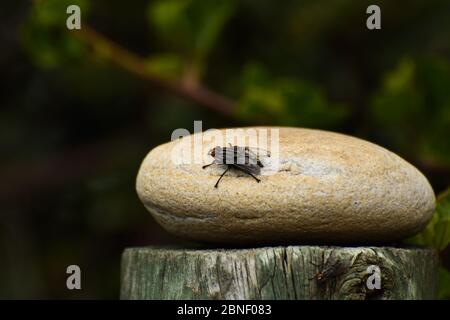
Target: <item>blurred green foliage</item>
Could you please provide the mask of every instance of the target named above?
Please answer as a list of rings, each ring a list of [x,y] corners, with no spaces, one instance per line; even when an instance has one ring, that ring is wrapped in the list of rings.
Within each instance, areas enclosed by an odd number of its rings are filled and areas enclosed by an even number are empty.
[[[82,10],[82,17],[86,17],[89,11],[89,0],[45,0],[43,1],[38,1],[36,5],[32,8],[29,18],[22,30],[22,41],[27,50],[31,53],[31,56],[37,65],[47,68],[51,68],[76,62],[87,54],[86,48],[80,41],[64,31],[67,17],[66,10],[69,5],[78,5]]]
[[[239,117],[249,120],[270,122],[277,125],[296,126],[300,125],[308,127],[331,127],[343,122],[349,113],[345,106],[338,104],[333,104],[328,102],[323,92],[318,86],[308,82],[292,78],[272,78],[264,68],[258,65],[252,64],[245,67],[242,76],[242,88],[243,92],[238,104],[237,113]]]
[[[438,273],[438,297],[441,299],[450,299],[450,274],[449,270],[442,267],[440,267]]]
[[[412,242],[421,245],[429,246],[434,248],[441,252],[446,249],[450,242],[450,189],[449,189],[438,195],[437,199],[436,210],[431,220],[427,226],[427,228],[410,240]]]
[[[438,195],[437,200],[436,209],[431,220],[423,231],[411,238],[406,240],[407,243],[424,246],[435,248],[438,252],[442,253],[448,246],[450,242],[450,188]],[[439,282],[438,289],[439,298],[450,299],[450,270],[441,266],[439,270],[438,277]]]
[[[163,67],[167,66],[171,66],[170,70],[174,70],[172,66],[177,65],[179,61],[179,57],[183,57],[186,68],[193,69],[188,71],[201,75],[204,65],[209,54],[214,47],[225,24],[230,17],[235,6],[235,0],[204,1],[194,0],[162,0],[151,3],[149,7],[148,12],[148,17],[151,24],[155,29],[164,45],[173,50],[173,52],[178,53],[178,57],[171,55],[165,55],[164,59],[152,60]],[[168,70],[161,67],[162,71]]]
[[[424,162],[450,163],[450,139],[443,137],[450,137],[450,64],[443,58],[425,58],[414,60],[410,58],[403,58],[395,69],[387,73],[382,82],[381,89],[375,93],[371,103],[372,119],[374,123],[384,135],[389,136],[392,147],[413,158],[420,156]]]
[[[149,20],[155,26],[163,41],[173,46],[173,48],[183,53],[197,57],[197,59],[202,59],[211,51],[225,23],[231,15],[234,4],[234,1],[224,0],[206,2],[197,0],[162,0],[152,3],[149,7]]]
[[[9,34],[18,34],[18,47],[7,38],[0,42],[0,65],[6,78],[15,79],[3,87],[0,115],[0,137],[5,156],[0,160],[5,172],[16,172],[13,182],[4,184],[17,191],[18,196],[4,200],[3,210],[6,222],[0,225],[0,249],[5,252],[0,269],[0,296],[25,298],[46,297],[117,297],[120,254],[125,246],[176,242],[158,227],[140,204],[134,191],[134,179],[140,162],[151,147],[168,140],[173,129],[180,127],[191,129],[194,120],[203,119],[204,129],[249,124],[287,125],[332,129],[371,140],[396,152],[421,169],[430,180],[437,193],[450,186],[450,4],[449,0],[379,1],[382,11],[382,31],[368,31],[365,27],[366,7],[373,2],[339,0],[271,1],[137,0],[128,3],[107,0],[37,0],[26,10],[12,10],[19,2],[0,2],[0,13],[6,12],[17,19],[2,19]],[[181,99],[140,80],[128,72],[110,64],[108,49],[100,45],[86,46],[65,27],[66,9],[69,4],[80,5],[82,13],[82,25],[86,24],[143,58],[145,71],[167,80],[203,83],[237,102],[233,118],[224,118],[186,99]],[[439,273],[441,297],[450,298],[448,228],[449,198],[441,195],[436,213],[426,230],[410,241],[439,248],[443,266]],[[89,270],[82,295],[65,291],[63,269],[74,262]],[[8,251],[10,243],[16,243],[14,252]],[[44,166],[51,163],[55,173]],[[51,162],[59,154],[62,160]],[[41,178],[41,185],[33,177]]]

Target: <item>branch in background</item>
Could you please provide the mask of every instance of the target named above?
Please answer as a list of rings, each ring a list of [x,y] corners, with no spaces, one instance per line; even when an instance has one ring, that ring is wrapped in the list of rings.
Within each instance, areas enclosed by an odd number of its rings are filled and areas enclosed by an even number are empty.
[[[108,39],[104,36],[88,26],[83,25],[82,29],[74,32],[75,36],[92,48],[104,58],[127,71],[162,88],[179,96],[190,100],[226,116],[232,117],[235,106],[235,102],[223,96],[196,82],[176,81],[164,79],[150,72],[144,59],[131,52]]]

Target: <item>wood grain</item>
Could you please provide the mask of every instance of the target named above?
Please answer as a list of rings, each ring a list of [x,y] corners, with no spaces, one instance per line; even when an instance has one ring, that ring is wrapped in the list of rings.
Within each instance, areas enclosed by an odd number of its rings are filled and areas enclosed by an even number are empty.
[[[152,247],[126,249],[122,258],[121,299],[317,299],[435,299],[438,258],[433,250],[420,248],[364,247],[287,246],[289,247],[269,247],[249,249],[199,249],[162,248]],[[371,265],[378,265],[381,271],[381,289],[370,290],[365,283],[370,275],[367,269]],[[324,280],[320,281],[319,272],[331,267],[332,273]]]

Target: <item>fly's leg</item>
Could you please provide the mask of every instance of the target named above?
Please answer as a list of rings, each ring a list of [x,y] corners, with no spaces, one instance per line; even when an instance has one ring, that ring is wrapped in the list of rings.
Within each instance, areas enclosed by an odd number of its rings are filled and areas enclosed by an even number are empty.
[[[254,178],[258,183],[262,180],[259,179],[250,172],[249,171],[244,169],[241,167],[237,166],[233,166],[235,169],[247,174]]]
[[[249,172],[243,171],[246,173],[251,176],[259,183],[261,180],[259,179],[251,173]]]
[[[214,187],[217,188],[220,181],[226,173],[230,168],[229,166],[222,174],[219,178]]]
[[[214,160],[212,163],[202,166],[202,169],[204,169],[214,164],[216,164],[216,163]]]

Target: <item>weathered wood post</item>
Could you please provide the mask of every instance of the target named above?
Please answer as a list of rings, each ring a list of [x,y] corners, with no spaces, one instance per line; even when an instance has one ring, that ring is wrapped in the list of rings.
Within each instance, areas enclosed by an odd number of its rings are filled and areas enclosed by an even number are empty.
[[[307,246],[289,246],[287,247],[269,247],[250,249],[227,249],[217,250],[156,248],[152,247],[126,249],[122,257],[121,299],[307,299],[434,299],[436,292],[437,257],[431,249],[382,247],[329,247]],[[368,286],[369,277],[375,274],[371,266],[378,266],[380,270],[380,285],[379,289]],[[343,267],[336,269],[335,273],[321,281],[318,273],[325,268],[333,268],[333,263]]]
[[[409,163],[387,150],[363,140],[330,132],[296,128],[266,128],[245,128],[238,131],[221,130],[224,141],[216,141],[216,146],[229,146],[231,160],[240,151],[256,161],[251,171],[257,178],[235,170],[229,170],[217,188],[216,180],[230,167],[216,164],[226,152],[222,147],[215,148],[208,153],[212,139],[218,132],[200,133],[156,147],[147,156],[142,165],[137,178],[137,192],[144,205],[165,229],[179,236],[206,243],[249,248],[243,249],[132,248],[125,251],[122,258],[121,298],[126,299],[430,299],[436,296],[437,255],[431,249],[417,248],[379,247],[380,243],[395,243],[421,230],[431,218],[435,207],[434,193],[426,178]],[[271,141],[272,157],[259,157],[257,152],[237,146],[236,137],[245,142],[256,135],[262,141]],[[363,247],[295,246],[306,243],[335,244],[370,244]],[[209,154],[215,165],[202,166],[207,163],[202,157]],[[203,159],[200,163],[187,160]],[[288,246],[269,246],[282,243]]]

